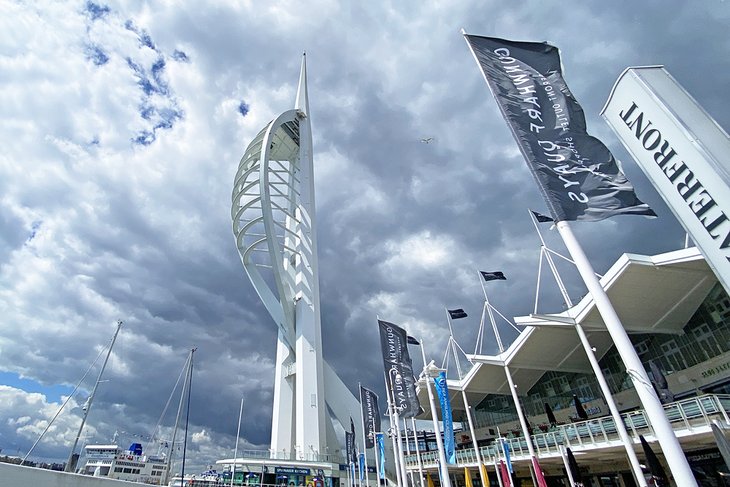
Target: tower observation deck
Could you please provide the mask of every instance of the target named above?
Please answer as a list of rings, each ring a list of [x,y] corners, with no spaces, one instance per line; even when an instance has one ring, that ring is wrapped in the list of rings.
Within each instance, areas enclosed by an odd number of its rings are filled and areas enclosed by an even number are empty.
[[[359,415],[359,402],[323,359],[322,350],[312,145],[307,88],[306,57],[303,57],[298,89],[294,108],[284,112],[264,127],[248,146],[239,164],[234,180],[231,215],[236,244],[246,273],[278,329],[271,438],[272,457],[311,460],[320,459],[326,452],[340,448],[333,422],[335,418],[346,430],[350,418]]]

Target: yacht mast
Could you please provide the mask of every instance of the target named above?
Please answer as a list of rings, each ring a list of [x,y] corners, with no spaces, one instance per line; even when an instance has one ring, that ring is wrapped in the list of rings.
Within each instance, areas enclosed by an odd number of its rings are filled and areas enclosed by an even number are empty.
[[[101,381],[102,376],[111,354],[112,349],[123,322],[118,320],[116,329],[109,346],[108,351],[92,391],[85,405],[81,423],[64,470],[67,472],[71,472],[75,471],[76,465],[78,458],[74,458],[75,450],[76,448],[87,418],[98,386]]]

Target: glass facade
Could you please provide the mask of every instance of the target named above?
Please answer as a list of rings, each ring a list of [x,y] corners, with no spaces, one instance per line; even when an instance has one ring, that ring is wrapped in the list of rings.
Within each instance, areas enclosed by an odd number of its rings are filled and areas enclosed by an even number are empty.
[[[629,336],[647,372],[652,361],[667,375],[701,364],[730,351],[730,298],[719,283],[717,284],[683,329],[682,334],[639,334]],[[522,404],[528,416],[545,415],[544,404],[548,402],[554,411],[573,407],[573,393],[584,402],[602,398],[600,388],[594,375],[589,371],[584,374],[551,371],[547,371],[522,400]],[[477,428],[517,421],[517,414],[510,395],[488,395],[475,409],[475,421]],[[613,394],[633,388],[633,384],[615,348],[613,348],[598,362]],[[721,365],[702,372],[702,377],[717,377],[717,383],[711,384],[713,393],[730,393],[730,366]]]

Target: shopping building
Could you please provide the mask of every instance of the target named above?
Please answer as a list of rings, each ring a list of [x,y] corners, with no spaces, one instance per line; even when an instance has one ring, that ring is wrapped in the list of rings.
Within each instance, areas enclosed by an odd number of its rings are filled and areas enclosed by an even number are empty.
[[[532,486],[527,447],[504,371],[507,364],[517,389],[520,403],[528,422],[528,432],[549,485],[568,485],[561,446],[572,449],[586,486],[635,486],[625,449],[574,327],[577,322],[584,329],[641,462],[644,458],[638,435],[642,435],[664,463],[661,451],[627,372],[589,295],[572,308],[554,315],[516,317],[514,322],[525,329],[502,354],[469,356],[473,365],[461,380],[448,380],[454,419],[464,421],[462,429],[456,433],[457,463],[449,467],[452,485],[465,485],[465,466],[475,487],[480,483],[478,464],[465,413],[471,407],[475,435],[482,461],[487,467],[492,485],[498,485],[494,465],[500,455],[497,439],[502,437],[508,443],[517,481]],[[668,384],[663,407],[701,486],[730,485],[730,479],[720,473],[727,470],[710,428],[713,421],[730,430],[730,299],[696,248],[690,248],[655,256],[623,255],[601,280],[648,373],[662,374]],[[421,455],[408,455],[407,463],[410,472],[426,471],[438,483],[437,455],[425,434],[418,436]],[[419,395],[424,408],[429,404],[422,379],[419,383]],[[578,398],[589,418],[578,418],[574,396]],[[555,416],[553,424],[548,420],[546,404]],[[410,452],[416,449],[411,439]]]

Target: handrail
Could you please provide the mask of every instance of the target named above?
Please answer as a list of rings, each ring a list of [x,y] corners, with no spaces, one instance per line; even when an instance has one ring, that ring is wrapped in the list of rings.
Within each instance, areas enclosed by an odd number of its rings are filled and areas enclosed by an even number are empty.
[[[532,442],[540,456],[553,456],[560,455],[560,446],[567,446],[575,450],[587,451],[596,447],[605,447],[607,443],[618,443],[622,442],[612,416],[605,416],[553,427],[549,431],[531,435]],[[719,420],[730,426],[730,394],[705,394],[664,405],[664,411],[676,433],[695,434],[709,429],[713,420]],[[643,410],[625,412],[621,416],[633,441],[638,442],[638,435],[654,435],[650,423]],[[511,449],[511,461],[530,460],[524,436],[502,438]],[[472,448],[465,448],[456,451],[457,466],[477,466],[476,456]],[[480,447],[480,453],[485,464],[493,462],[500,454],[496,444]],[[425,467],[436,465],[439,459],[436,452],[421,453],[421,461]],[[418,455],[408,455],[406,459],[406,467],[411,468],[418,468]]]

